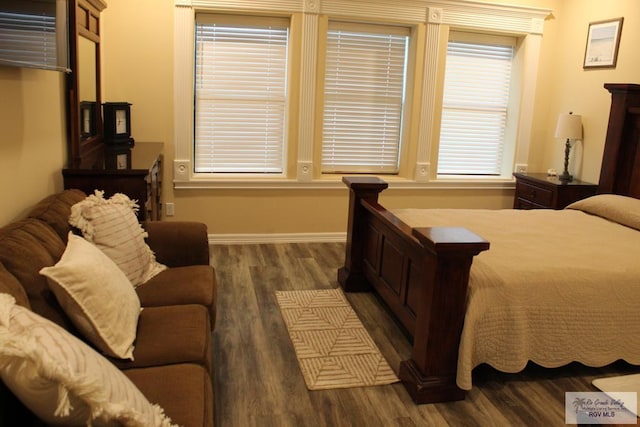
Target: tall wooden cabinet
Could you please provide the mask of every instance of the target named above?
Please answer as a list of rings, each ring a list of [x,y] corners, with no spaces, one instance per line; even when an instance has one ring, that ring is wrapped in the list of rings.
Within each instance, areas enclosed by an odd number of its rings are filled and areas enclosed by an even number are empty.
[[[81,190],[88,194],[93,194],[95,190],[101,190],[105,192],[104,196],[107,198],[116,193],[123,193],[133,200],[137,200],[140,207],[138,217],[140,221],[153,221],[162,219],[162,178],[163,144],[152,142],[136,142],[134,147],[129,152],[112,154],[116,156],[123,156],[124,163],[115,158],[110,161],[109,154],[106,154],[105,167],[96,169],[78,168],[67,168],[62,171],[65,189],[76,188]]]

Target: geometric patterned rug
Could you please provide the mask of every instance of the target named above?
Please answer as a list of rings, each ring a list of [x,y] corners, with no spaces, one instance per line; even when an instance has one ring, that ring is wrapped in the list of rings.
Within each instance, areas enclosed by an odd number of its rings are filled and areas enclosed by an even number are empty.
[[[276,291],[276,297],[299,363],[307,388],[313,390],[391,384],[399,380],[382,355],[340,289],[289,291]]]

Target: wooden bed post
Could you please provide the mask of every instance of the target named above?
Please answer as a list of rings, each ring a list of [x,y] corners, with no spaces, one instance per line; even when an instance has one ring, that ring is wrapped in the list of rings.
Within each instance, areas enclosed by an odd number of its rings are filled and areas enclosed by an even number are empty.
[[[338,281],[345,291],[365,291],[370,289],[370,285],[363,275],[363,269],[364,249],[366,242],[364,238],[365,233],[358,226],[367,224],[359,218],[364,214],[364,209],[361,204],[361,200],[366,200],[370,202],[377,202],[379,193],[388,187],[387,183],[376,177],[351,177],[345,176],[342,180],[348,187],[350,192],[349,197],[349,215],[346,246],[345,263],[338,271]]]
[[[427,274],[418,294],[415,329],[411,359],[401,362],[399,376],[415,403],[430,403],[465,399],[465,392],[456,385],[458,353],[466,309],[466,299],[470,270],[474,256],[489,248],[489,243],[465,228],[436,227],[414,229],[413,234],[431,255],[425,258],[425,270]]]
[[[378,203],[378,194],[388,186],[385,182],[375,177],[344,177],[343,182],[350,188],[348,233],[344,266],[338,270],[338,281],[346,292],[375,290],[413,339],[412,357],[400,363],[399,376],[415,403],[430,403],[464,399],[465,392],[456,385],[458,353],[466,310],[468,284],[473,257],[483,251],[489,249],[489,243],[469,230],[461,227],[411,228]]]
[[[604,86],[611,94],[611,102],[610,113],[600,173],[598,193],[610,193],[628,195],[634,197],[640,197],[640,151],[638,142],[640,135],[638,120],[640,113],[640,84],[605,84]]]

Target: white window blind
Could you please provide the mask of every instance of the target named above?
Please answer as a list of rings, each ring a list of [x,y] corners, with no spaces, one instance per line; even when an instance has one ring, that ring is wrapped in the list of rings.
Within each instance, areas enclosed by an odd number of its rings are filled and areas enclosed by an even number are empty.
[[[359,25],[340,23],[330,23],[327,42],[324,100],[322,153],[322,172],[348,172],[396,173],[398,169],[408,43],[409,30],[405,28]]]
[[[69,72],[68,53],[67,0],[44,0],[40,1],[28,0],[1,0],[0,5],[0,65],[34,68]]]
[[[196,20],[195,101],[195,156],[194,167],[196,173],[283,173],[287,93],[288,20],[268,19],[248,24],[225,21],[217,22],[214,15],[198,15]]]
[[[437,171],[438,175],[501,175],[511,80],[511,72],[514,48],[512,43],[502,44],[449,40],[447,52],[443,102]]]

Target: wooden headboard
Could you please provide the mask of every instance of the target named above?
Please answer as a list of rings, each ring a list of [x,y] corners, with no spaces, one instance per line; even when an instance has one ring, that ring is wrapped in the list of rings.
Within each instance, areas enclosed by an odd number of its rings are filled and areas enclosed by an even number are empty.
[[[612,97],[609,120],[602,162],[598,193],[611,193],[640,198],[640,84],[605,84],[604,87],[610,92]]]

